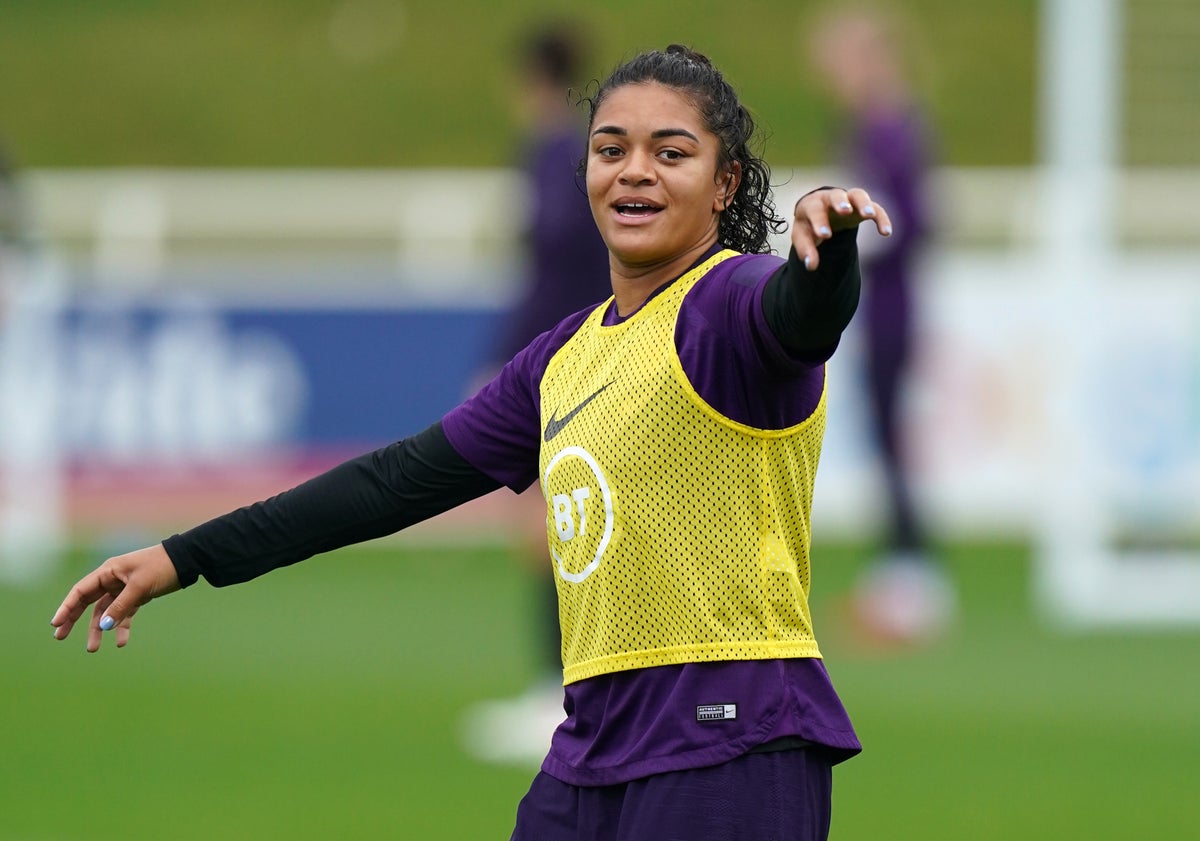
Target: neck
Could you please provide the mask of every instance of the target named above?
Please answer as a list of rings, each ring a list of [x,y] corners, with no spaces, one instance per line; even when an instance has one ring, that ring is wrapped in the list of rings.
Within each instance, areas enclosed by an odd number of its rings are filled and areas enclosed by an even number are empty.
[[[611,280],[617,314],[625,318],[640,308],[657,289],[681,276],[697,262],[716,242],[715,236],[710,240],[703,242],[667,261],[649,265],[631,265],[623,263],[614,255],[610,255]]]

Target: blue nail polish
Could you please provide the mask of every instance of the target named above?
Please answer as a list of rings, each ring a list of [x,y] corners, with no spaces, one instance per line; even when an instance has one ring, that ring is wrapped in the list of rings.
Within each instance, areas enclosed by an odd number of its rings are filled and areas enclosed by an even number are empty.
[[[817,232],[820,236],[831,236],[831,231],[829,227],[820,227]]]
[[[862,212],[863,217],[875,217],[875,208],[871,205],[867,205]]]
[[[804,259],[804,265],[806,269],[810,269],[811,257],[807,256]]]
[[[106,614],[100,619],[99,626],[102,631],[108,631],[112,629],[116,623],[112,617]]]
[[[838,205],[838,209],[842,211],[849,211],[852,209],[849,202],[843,202]]]
[[[882,232],[885,236],[892,234],[892,228],[889,224],[883,227]]]

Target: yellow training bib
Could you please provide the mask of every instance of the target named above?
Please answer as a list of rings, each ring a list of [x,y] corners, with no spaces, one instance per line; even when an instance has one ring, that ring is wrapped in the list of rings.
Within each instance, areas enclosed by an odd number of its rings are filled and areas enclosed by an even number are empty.
[[[819,656],[808,605],[811,498],[825,424],[825,393],[813,414],[799,425],[783,430],[758,430],[725,417],[704,402],[685,377],[674,343],[676,319],[685,296],[713,268],[736,253],[725,250],[674,283],[621,325],[603,326],[604,307],[599,307],[550,361],[540,386],[543,435],[540,457],[541,484],[547,503],[547,536],[558,587],[566,683],[614,671],[689,662]]]

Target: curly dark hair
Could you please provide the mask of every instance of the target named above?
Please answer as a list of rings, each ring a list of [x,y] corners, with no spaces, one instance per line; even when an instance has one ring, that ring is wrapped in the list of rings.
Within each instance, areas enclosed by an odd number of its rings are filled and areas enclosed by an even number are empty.
[[[777,214],[771,191],[769,166],[752,148],[761,145],[754,120],[723,76],[706,56],[683,45],[672,44],[663,51],[649,51],[636,56],[617,67],[590,97],[582,97],[589,110],[589,134],[598,109],[612,91],[625,85],[655,82],[678,90],[694,102],[708,129],[722,141],[718,157],[718,170],[725,170],[735,162],[740,165],[741,183],[719,219],[718,237],[724,246],[743,253],[767,253],[771,251],[768,240],[770,233],[783,233],[788,222]],[[579,167],[582,173],[586,167],[586,157]]]

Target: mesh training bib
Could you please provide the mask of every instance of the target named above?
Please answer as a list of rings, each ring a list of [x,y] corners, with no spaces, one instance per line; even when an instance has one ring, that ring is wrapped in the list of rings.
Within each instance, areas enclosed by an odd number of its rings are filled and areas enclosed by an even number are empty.
[[[826,400],[824,393],[815,412],[801,424],[782,430],[760,430],[728,419],[703,402],[685,376],[674,343],[675,322],[685,295],[713,268],[736,253],[724,250],[674,283],[621,325],[602,326],[605,307],[599,307],[550,361],[540,386],[543,434],[540,458],[541,485],[548,504],[548,540],[558,586],[565,683],[620,670],[702,661],[820,656],[808,607],[811,496],[825,426]]]

